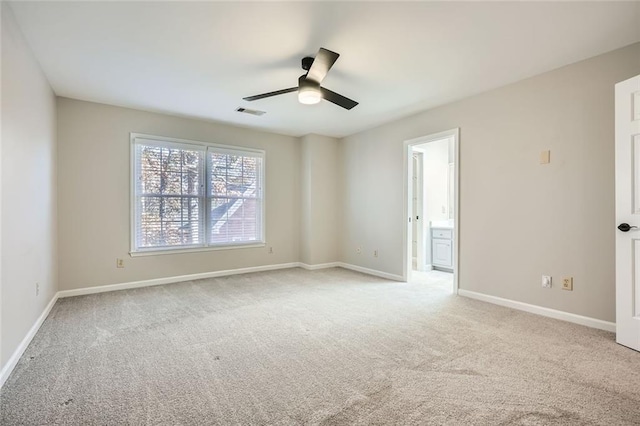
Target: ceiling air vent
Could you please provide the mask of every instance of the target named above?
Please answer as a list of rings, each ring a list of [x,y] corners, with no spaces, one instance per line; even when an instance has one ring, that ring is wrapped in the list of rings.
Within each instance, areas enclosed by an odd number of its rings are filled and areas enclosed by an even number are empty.
[[[265,114],[266,112],[264,111],[249,109],[241,107],[238,107],[236,110],[237,112],[254,115],[257,116],[261,116]]]

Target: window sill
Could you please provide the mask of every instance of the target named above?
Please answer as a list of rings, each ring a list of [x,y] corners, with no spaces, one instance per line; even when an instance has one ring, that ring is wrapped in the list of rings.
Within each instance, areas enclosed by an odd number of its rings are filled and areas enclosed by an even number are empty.
[[[213,246],[192,248],[164,249],[159,249],[139,251],[132,251],[128,253],[132,257],[137,257],[152,256],[176,254],[181,254],[203,252],[225,250],[255,248],[262,248],[267,245],[263,241],[258,243],[255,243],[236,245]]]

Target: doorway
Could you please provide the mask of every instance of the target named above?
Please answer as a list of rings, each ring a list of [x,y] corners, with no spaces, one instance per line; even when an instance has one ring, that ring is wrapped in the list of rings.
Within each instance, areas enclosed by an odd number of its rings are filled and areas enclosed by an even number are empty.
[[[403,278],[407,281],[447,288],[456,294],[458,288],[459,206],[458,200],[459,176],[459,129],[451,130],[406,141],[404,145],[405,199],[404,254],[404,267]]]

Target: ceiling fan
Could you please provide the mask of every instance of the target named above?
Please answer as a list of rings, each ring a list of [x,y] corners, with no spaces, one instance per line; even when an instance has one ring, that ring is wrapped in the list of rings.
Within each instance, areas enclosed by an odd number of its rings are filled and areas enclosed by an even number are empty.
[[[323,80],[340,55],[324,48],[320,48],[315,58],[305,56],[302,60],[302,68],[306,73],[299,77],[298,82],[298,86],[280,90],[242,98],[246,101],[252,101],[297,91],[299,102],[305,104],[315,104],[324,99],[348,110],[359,104],[357,102],[325,88],[320,86]]]

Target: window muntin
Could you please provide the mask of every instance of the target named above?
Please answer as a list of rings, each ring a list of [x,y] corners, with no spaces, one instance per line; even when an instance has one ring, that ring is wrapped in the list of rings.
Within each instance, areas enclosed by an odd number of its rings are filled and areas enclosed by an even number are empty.
[[[184,143],[162,138],[132,137],[133,145],[134,202],[132,252],[225,247],[263,243],[263,175],[264,153],[260,151],[224,147],[200,143]]]

